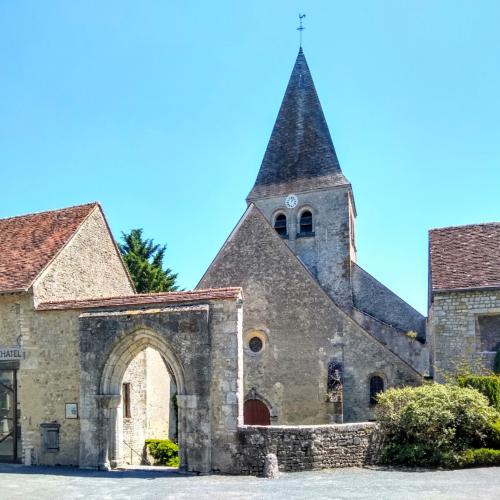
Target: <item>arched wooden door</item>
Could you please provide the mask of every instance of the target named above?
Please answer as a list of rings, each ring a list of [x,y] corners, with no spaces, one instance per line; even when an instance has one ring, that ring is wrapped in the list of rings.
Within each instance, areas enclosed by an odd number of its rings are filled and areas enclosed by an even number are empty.
[[[244,425],[270,425],[270,413],[266,405],[262,401],[255,399],[251,399],[244,402]]]

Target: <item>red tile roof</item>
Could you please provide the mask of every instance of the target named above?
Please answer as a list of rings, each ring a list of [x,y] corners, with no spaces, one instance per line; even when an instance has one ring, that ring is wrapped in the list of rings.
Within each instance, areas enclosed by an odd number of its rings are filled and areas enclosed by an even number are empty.
[[[102,298],[82,300],[75,300],[41,303],[37,306],[37,310],[43,311],[52,310],[66,310],[71,309],[76,310],[85,309],[108,308],[114,308],[126,306],[135,306],[184,304],[196,302],[202,302],[214,300],[236,300],[242,296],[242,289],[234,287],[232,288],[220,288],[190,291],[158,293]]]
[[[58,210],[36,213],[4,219],[0,219],[0,292],[24,290],[28,289],[39,275],[71,238],[82,223],[98,204],[92,203]]]
[[[500,223],[482,224],[434,229],[429,232],[430,240],[430,261],[431,283],[432,290],[474,289],[488,287],[500,287]]]

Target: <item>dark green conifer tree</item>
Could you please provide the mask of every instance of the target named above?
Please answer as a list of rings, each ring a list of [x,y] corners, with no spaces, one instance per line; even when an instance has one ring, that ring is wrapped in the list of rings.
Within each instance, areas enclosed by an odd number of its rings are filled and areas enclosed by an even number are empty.
[[[133,229],[128,233],[122,232],[122,243],[118,243],[118,247],[133,279],[137,292],[142,293],[148,293],[172,291],[179,290],[176,284],[177,274],[172,272],[170,268],[163,269],[163,261],[166,249],[166,245],[155,244],[152,239],[144,239],[142,234],[144,229]]]

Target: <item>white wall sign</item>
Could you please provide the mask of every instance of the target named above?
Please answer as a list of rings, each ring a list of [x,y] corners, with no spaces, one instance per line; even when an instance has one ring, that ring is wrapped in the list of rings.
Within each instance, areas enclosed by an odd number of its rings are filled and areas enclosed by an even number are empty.
[[[5,360],[17,360],[24,359],[25,355],[25,353],[21,348],[15,347],[17,348],[0,348],[0,361]]]

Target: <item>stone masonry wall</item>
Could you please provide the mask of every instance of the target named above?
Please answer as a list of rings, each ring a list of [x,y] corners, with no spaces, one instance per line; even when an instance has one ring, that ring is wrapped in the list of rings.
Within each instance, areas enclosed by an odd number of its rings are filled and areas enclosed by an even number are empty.
[[[241,474],[262,475],[264,466],[265,454],[272,453],[277,456],[279,469],[284,472],[292,472],[316,469],[360,466],[364,464],[374,462],[374,456],[379,442],[376,424],[372,423],[358,423],[318,426],[244,426],[240,428],[241,453],[240,458]]]
[[[132,295],[134,291],[109,232],[103,215],[100,209],[96,209],[86,220],[72,239],[35,283],[33,288],[34,292],[35,303],[46,301],[79,299],[121,295]]]
[[[429,316],[429,328],[431,340],[434,371],[434,377],[439,382],[443,381],[447,373],[453,373],[459,365],[465,362],[473,366],[477,365],[492,366],[495,353],[482,350],[480,339],[478,334],[477,319],[479,315],[500,314],[500,290],[486,290],[482,291],[440,293],[434,294]]]
[[[147,438],[161,439],[165,439],[169,438],[169,423],[171,400],[171,378],[164,361],[156,349],[146,348],[146,370],[147,392]]]
[[[147,390],[146,367],[146,349],[137,355],[127,368],[123,379],[123,383],[130,384],[130,417],[126,417],[124,413],[124,395],[122,386],[122,395],[123,441],[123,460],[125,464],[140,465],[143,460],[143,451],[147,428]]]

